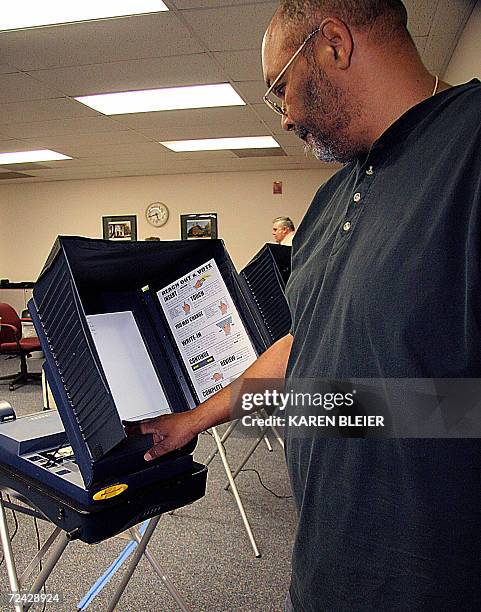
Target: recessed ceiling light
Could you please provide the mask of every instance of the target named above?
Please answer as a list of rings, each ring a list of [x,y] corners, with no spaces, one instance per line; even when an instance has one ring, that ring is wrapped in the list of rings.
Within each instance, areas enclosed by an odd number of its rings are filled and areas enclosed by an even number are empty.
[[[74,98],[78,101],[106,115],[110,115],[149,112],[185,109],[237,106],[245,105],[245,103],[230,84],[215,84],[168,88],[94,95]]]
[[[68,156],[47,149],[47,150],[24,151],[4,153],[0,153],[0,165],[23,163],[31,162],[50,161],[73,159]]]
[[[244,149],[253,149],[280,148],[280,146],[274,138],[270,136],[264,136],[260,137],[245,137],[223,138],[210,139],[188,140],[161,142],[162,145],[176,152],[199,151],[227,150]]]
[[[12,3],[3,3],[0,15],[0,30],[6,30],[27,28],[109,18],[164,11],[169,11],[168,7],[161,0],[111,0],[75,2],[64,0],[20,0]]]

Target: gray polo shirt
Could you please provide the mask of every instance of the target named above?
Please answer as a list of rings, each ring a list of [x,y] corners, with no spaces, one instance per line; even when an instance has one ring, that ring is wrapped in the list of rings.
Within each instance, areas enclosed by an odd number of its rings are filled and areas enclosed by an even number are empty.
[[[294,239],[292,274],[287,290],[293,321],[294,341],[287,371],[286,388],[303,378],[481,378],[481,83],[476,81],[447,90],[409,110],[379,138],[368,156],[346,166],[319,190]],[[287,431],[286,454],[299,516],[299,526],[294,550],[291,595],[295,611],[346,610],[481,610],[481,440],[363,440],[297,436]]]

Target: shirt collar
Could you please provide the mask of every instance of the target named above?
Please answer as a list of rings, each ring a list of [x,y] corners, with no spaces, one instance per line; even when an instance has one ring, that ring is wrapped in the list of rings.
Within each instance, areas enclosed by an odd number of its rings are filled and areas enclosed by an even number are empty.
[[[368,157],[371,159],[372,154],[376,155],[383,152],[388,148],[402,141],[402,137],[413,130],[419,123],[431,113],[439,111],[447,101],[455,97],[460,93],[466,90],[480,85],[481,81],[477,79],[473,79],[468,83],[450,88],[441,92],[435,96],[426,99],[408,110],[398,119],[376,140],[372,146]],[[362,164],[366,159],[365,154],[357,161]]]

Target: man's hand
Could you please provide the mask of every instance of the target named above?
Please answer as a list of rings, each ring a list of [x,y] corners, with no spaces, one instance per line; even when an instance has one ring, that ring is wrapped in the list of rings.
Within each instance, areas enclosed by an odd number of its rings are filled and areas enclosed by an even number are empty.
[[[144,456],[145,461],[150,461],[165,454],[178,449],[182,447],[192,440],[197,434],[192,416],[192,411],[163,415],[148,421],[134,423],[124,423],[125,428],[127,435],[153,434],[153,439],[154,445]]]
[[[262,386],[268,379],[284,379],[289,355],[293,339],[290,334],[279,340],[260,356],[237,380],[208,398],[204,403],[189,411],[173,414],[163,415],[147,421],[133,423],[123,422],[127,435],[153,434],[154,446],[143,456],[147,462],[184,446],[199,433],[210,428],[240,417],[245,413],[237,398],[241,392],[243,383],[250,380],[257,381]]]

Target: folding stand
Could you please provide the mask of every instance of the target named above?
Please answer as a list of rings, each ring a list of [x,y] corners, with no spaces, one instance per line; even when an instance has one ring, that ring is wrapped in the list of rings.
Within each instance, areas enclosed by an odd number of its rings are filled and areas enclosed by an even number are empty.
[[[259,445],[263,439],[267,440],[267,431],[272,430],[280,446],[284,451],[284,442],[282,438],[277,430],[274,426],[265,426],[260,429],[259,435],[256,439],[249,450],[244,457],[240,464],[235,471],[231,474],[231,478],[227,484],[225,485],[224,490],[228,490],[231,486],[231,480],[234,481],[235,479],[242,470]]]
[[[20,577],[18,576],[6,518],[5,507],[26,515],[44,520],[48,520],[36,510],[10,502],[4,501],[0,489],[0,538],[3,549],[11,594],[28,592],[29,596],[38,594],[54,569],[68,544],[72,542],[60,528],[55,527],[41,548],[29,564]],[[137,527],[133,527],[128,530],[131,541],[135,541],[137,545],[135,550],[120,583],[116,589],[107,609],[110,612],[114,610],[142,556],[146,557],[152,567],[176,602],[182,612],[189,612],[188,605],[170,579],[163,571],[157,559],[146,549],[161,517],[160,515],[149,520],[147,528],[143,536]],[[27,581],[46,556],[42,569],[30,587],[24,587]],[[33,602],[14,603],[15,612],[25,612],[31,607]],[[17,495],[9,489],[3,489],[4,493]],[[27,499],[16,496],[23,502],[29,504]]]
[[[231,422],[221,438],[215,426],[211,429],[217,447],[208,457],[204,463],[207,467],[219,453],[229,483],[224,487],[225,491],[231,488],[249,539],[255,555],[258,559],[261,556],[242,502],[237,487],[235,483],[235,479],[261,442],[265,440],[269,451],[273,451],[266,434],[268,430],[272,430],[282,449],[284,449],[284,443],[281,436],[275,427],[266,427],[260,428],[260,432],[254,444],[248,452],[235,472],[232,472],[226,456],[224,444],[230,436],[239,422],[239,419]]]

